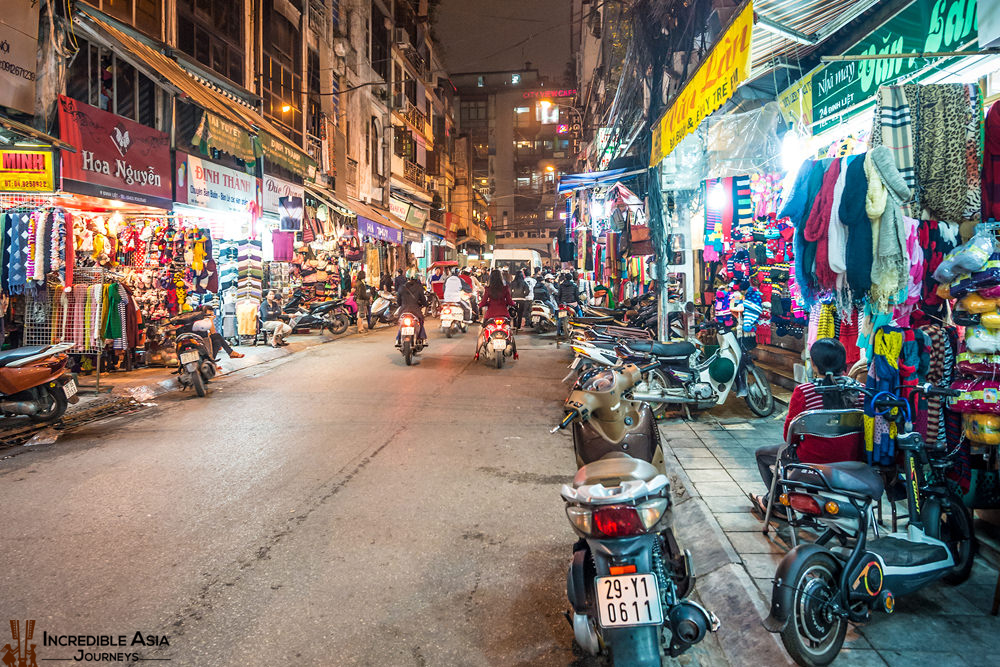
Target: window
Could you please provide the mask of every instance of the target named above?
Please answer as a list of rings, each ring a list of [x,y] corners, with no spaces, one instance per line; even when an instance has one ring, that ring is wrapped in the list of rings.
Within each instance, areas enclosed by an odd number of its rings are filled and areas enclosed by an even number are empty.
[[[89,4],[101,10],[122,22],[133,26],[144,33],[159,40],[163,39],[162,27],[164,23],[163,16],[163,0],[84,0]]]
[[[177,24],[178,48],[201,64],[240,85],[244,85],[243,7],[241,1],[223,0],[177,0]]]
[[[78,38],[80,48],[69,67],[67,74],[66,93],[69,97],[127,118],[135,120],[150,127],[157,127],[157,88],[154,82],[139,72],[128,63],[118,57],[110,50]]]
[[[389,67],[389,34],[386,28],[386,17],[377,6],[373,4],[371,16],[371,64],[373,69],[384,81],[388,79]]]
[[[511,75],[511,84],[513,85],[517,85],[520,83],[521,79],[521,75],[517,73],[515,73]]]
[[[307,124],[309,133],[318,138],[322,136],[322,115],[319,55],[317,51],[310,48],[308,52],[307,69],[308,93],[308,113]]]
[[[477,79],[477,86],[480,87],[484,87],[485,85],[485,77],[483,76],[478,76]]]
[[[557,124],[559,120],[559,109],[556,105],[542,101],[536,104],[536,120],[544,125]]]
[[[399,63],[393,62],[393,86],[394,90],[393,103],[396,108],[404,108],[404,91],[405,85],[403,68]]]
[[[395,155],[411,162],[416,162],[416,143],[410,132],[401,127],[397,127],[394,132],[395,138]]]
[[[547,208],[545,212],[545,218],[548,220],[552,220],[554,217],[554,209],[550,208]]]
[[[300,91],[304,88],[300,73],[302,68],[301,35],[298,23],[293,24],[288,15],[294,16],[295,11],[301,12],[301,0],[271,0],[264,3],[263,25],[264,29],[261,81],[264,113],[288,128],[288,136],[297,143],[302,141],[303,114]],[[198,4],[214,2],[218,0],[196,0]],[[289,111],[282,111],[287,106]]]
[[[483,121],[487,120],[486,101],[474,101],[470,102],[461,102],[461,118],[463,122],[468,121]]]

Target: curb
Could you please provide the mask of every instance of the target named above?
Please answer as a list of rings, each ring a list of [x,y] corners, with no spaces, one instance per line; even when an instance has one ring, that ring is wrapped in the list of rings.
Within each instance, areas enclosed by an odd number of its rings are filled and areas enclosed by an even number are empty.
[[[777,635],[767,632],[761,624],[768,613],[767,605],[743,565],[742,560],[726,537],[720,525],[686,474],[666,439],[660,435],[674,499],[674,531],[681,548],[690,550],[696,577],[695,591],[705,607],[716,614],[721,625],[715,636],[727,662],[732,666],[753,665],[794,665],[784,650]]]
[[[229,377],[247,369],[294,355],[324,344],[331,343],[349,337],[352,333],[346,333],[336,337],[320,339],[313,341],[297,341],[286,347],[273,349],[251,359],[230,360],[226,359],[220,362],[222,369],[218,377]],[[173,374],[166,379],[143,384],[114,386],[111,396],[131,396],[143,402],[152,400],[162,395],[183,389],[179,381]]]

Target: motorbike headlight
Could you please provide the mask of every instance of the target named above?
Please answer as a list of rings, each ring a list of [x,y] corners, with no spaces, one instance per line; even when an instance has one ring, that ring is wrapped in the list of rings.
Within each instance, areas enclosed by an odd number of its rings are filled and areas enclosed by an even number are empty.
[[[568,518],[575,528],[584,535],[592,535],[592,511],[584,507],[573,505],[567,505],[565,509]]]
[[[636,507],[640,520],[647,530],[650,529],[658,523],[663,516],[669,506],[669,499],[665,498],[655,498],[647,501],[640,504]]]

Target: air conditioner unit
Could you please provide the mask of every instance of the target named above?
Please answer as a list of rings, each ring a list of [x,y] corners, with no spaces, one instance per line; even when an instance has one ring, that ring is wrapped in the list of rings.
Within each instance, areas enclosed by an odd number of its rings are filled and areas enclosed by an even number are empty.
[[[409,36],[406,30],[402,28],[396,28],[394,31],[394,42],[400,47],[407,47],[410,43]]]

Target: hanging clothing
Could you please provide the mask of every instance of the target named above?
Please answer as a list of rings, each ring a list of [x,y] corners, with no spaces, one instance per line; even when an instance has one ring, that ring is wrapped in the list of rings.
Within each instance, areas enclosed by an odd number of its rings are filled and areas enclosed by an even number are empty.
[[[868,152],[865,161],[865,168],[869,186],[867,195],[866,210],[873,226],[873,262],[871,274],[873,297],[880,308],[886,308],[889,302],[905,287],[908,268],[905,231],[901,205],[910,198],[909,190],[895,166],[891,151],[882,145]]]

